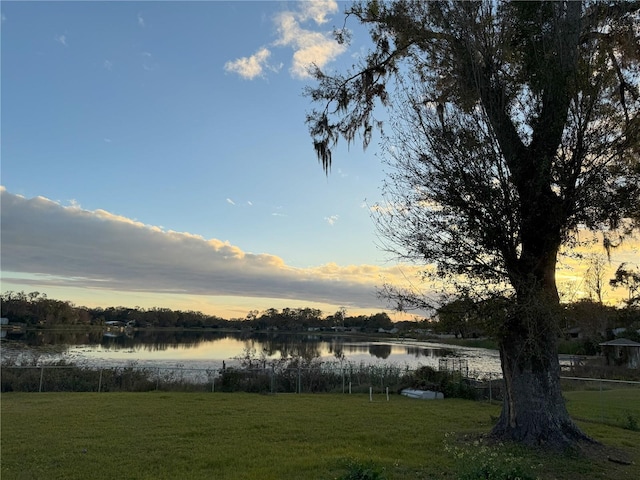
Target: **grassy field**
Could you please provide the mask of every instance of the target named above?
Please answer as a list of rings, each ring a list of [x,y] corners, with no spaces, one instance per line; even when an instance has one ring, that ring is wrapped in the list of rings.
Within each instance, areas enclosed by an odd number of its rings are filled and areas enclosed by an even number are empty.
[[[620,450],[614,454],[635,462],[631,466],[608,461],[606,452],[586,458],[579,454],[557,455],[505,446],[492,448],[487,454],[476,444],[480,434],[489,431],[492,421],[499,413],[499,406],[465,400],[417,401],[392,394],[389,402],[380,394],[370,403],[368,395],[296,394],[264,395],[148,392],[143,393],[4,393],[1,399],[1,476],[2,480],[43,479],[262,479],[334,479],[343,477],[358,464],[373,462],[386,479],[456,479],[464,470],[485,459],[497,462],[506,459],[534,469],[535,476],[546,479],[640,479],[640,432],[592,421],[579,423],[587,433],[609,446]],[[596,418],[603,401],[597,392],[567,392],[568,404],[577,417]],[[640,416],[640,388],[623,392],[621,415]]]

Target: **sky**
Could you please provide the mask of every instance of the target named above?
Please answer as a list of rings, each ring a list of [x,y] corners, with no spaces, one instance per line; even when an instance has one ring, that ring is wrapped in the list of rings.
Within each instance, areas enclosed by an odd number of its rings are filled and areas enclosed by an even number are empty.
[[[330,314],[345,306],[349,315],[383,311],[389,304],[376,293],[383,283],[415,283],[418,266],[400,265],[379,247],[370,207],[379,199],[385,174],[375,137],[365,153],[358,145],[337,148],[331,173],[326,176],[317,160],[304,118],[313,106],[302,90],[313,83],[307,71],[312,62],[328,70],[343,70],[355,62],[366,44],[366,34],[353,23],[353,43],[348,47],[332,41],[331,30],[343,25],[346,3],[325,0],[297,2],[276,1],[128,2],[1,2],[1,254],[2,291],[37,291],[78,305],[159,307],[200,311],[228,318],[244,318],[251,309],[313,307]],[[574,264],[563,275],[579,295],[581,279]],[[618,254],[617,260],[638,259],[636,246]]]

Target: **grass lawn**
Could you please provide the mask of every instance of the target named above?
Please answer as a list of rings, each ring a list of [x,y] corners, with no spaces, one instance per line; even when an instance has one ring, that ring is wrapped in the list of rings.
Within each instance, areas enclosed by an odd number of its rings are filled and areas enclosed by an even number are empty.
[[[392,394],[389,402],[380,394],[370,403],[368,395],[296,394],[260,395],[234,393],[4,393],[1,400],[1,480],[44,479],[217,479],[335,479],[347,474],[349,462],[375,462],[387,479],[455,479],[470,462],[469,455],[481,450],[473,444],[480,434],[490,430],[492,418],[499,414],[499,406],[464,400],[418,401]],[[535,475],[545,479],[640,479],[640,433],[612,425],[581,421],[580,426],[590,435],[609,446],[618,448],[634,465],[623,465],[609,461],[603,453],[596,459],[577,455],[557,455],[511,447],[494,447],[498,456],[515,455],[525,465],[535,465]],[[581,418],[600,406],[578,392],[568,392],[570,410],[574,407]],[[640,388],[628,394],[629,411],[640,413]],[[461,459],[457,458],[452,449],[468,453]]]

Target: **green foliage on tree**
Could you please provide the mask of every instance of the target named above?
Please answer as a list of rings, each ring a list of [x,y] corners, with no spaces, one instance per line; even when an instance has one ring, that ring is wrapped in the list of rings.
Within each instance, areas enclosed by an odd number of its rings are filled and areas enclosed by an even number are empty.
[[[615,288],[625,288],[628,293],[628,297],[625,301],[628,307],[640,306],[640,270],[624,263],[618,267],[615,273],[614,278],[610,280],[610,285]]]
[[[468,298],[454,300],[437,309],[438,321],[436,325],[437,332],[454,334],[458,338],[467,338],[473,329],[479,327],[479,321],[474,302]]]
[[[31,292],[27,294],[23,292],[15,292],[9,291],[1,295],[0,299],[2,311],[2,316],[9,318],[12,322],[30,325],[53,326],[62,324],[65,325],[87,325],[91,323],[91,317],[87,310],[75,307],[71,302],[49,299],[46,295],[39,292]]]

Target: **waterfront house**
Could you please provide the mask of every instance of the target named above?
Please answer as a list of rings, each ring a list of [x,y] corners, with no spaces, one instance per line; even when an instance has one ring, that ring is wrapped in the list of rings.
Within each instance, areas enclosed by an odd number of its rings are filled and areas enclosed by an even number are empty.
[[[606,359],[607,365],[625,366],[629,368],[640,368],[640,343],[624,338],[619,338],[599,344],[601,347]]]

